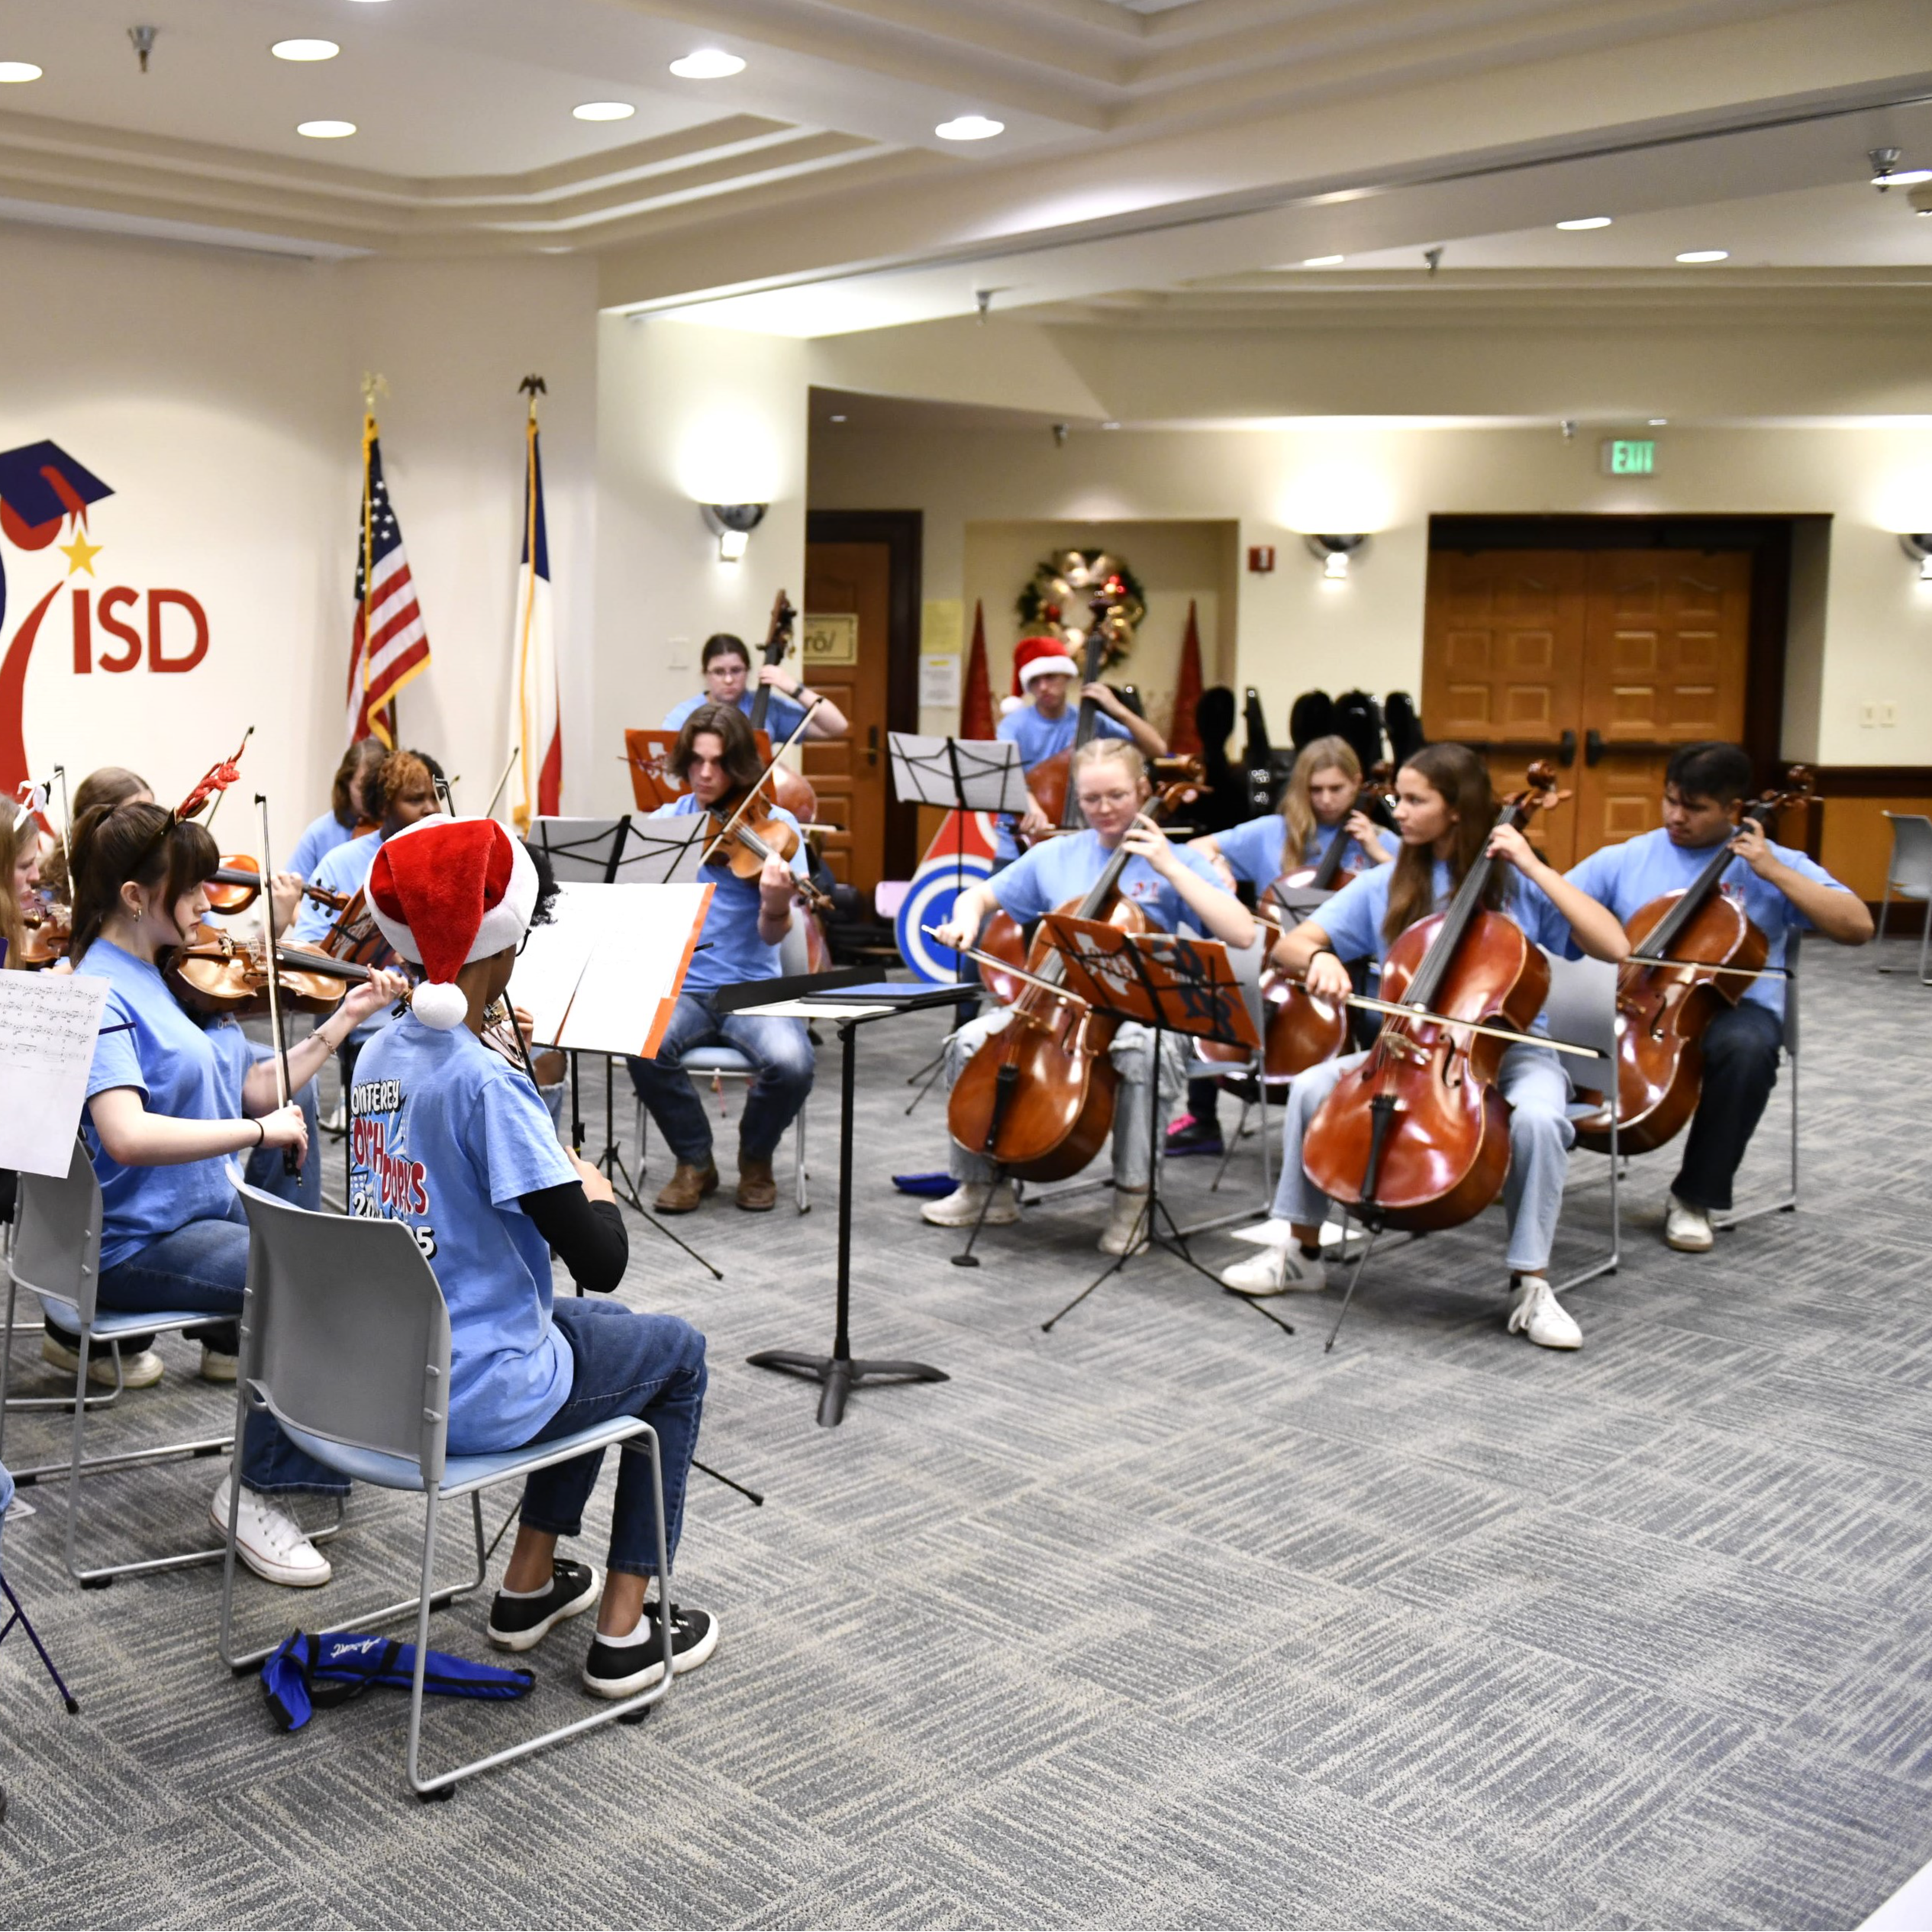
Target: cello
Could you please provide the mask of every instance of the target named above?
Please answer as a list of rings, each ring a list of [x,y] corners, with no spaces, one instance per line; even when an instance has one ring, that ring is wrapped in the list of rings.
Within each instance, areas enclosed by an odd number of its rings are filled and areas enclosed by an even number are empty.
[[[1037,939],[1027,961],[1029,977],[1008,1008],[1009,1024],[966,1062],[950,1098],[947,1123],[953,1138],[1015,1177],[1045,1181],[1076,1174],[1093,1159],[1112,1128],[1118,1077],[1107,1054],[1116,1026],[1063,986],[1060,954],[1044,937]],[[1087,893],[1056,908],[1060,913],[1108,922],[1130,932],[1150,930],[1146,911],[1118,892],[1120,878],[1133,854],[1121,846]],[[1185,769],[1143,808],[1157,823],[1198,794],[1205,782],[1198,760],[1160,761]]]
[[[818,818],[818,802],[814,789],[802,774],[775,763],[770,775],[770,788],[776,802],[803,823],[815,822]],[[789,603],[785,591],[781,587],[775,598],[760,660],[764,666],[780,665],[789,652],[797,612]],[[772,687],[760,682],[753,695],[749,720],[753,732],[768,731],[766,719]]]
[[[1304,1168],[1314,1185],[1371,1227],[1427,1230],[1457,1226],[1488,1208],[1501,1190],[1509,1163],[1508,1108],[1495,1085],[1505,1043],[1491,1027],[1527,1034],[1549,993],[1548,961],[1515,922],[1482,903],[1497,861],[1485,851],[1471,867],[1447,908],[1408,926],[1392,944],[1382,969],[1382,1001],[1407,1010],[1389,1018],[1359,1065],[1347,1071],[1311,1121],[1303,1144]],[[1527,789],[1505,801],[1496,823],[1522,828],[1537,808],[1557,802],[1555,767],[1541,761],[1529,767]]]
[[[1766,936],[1747,916],[1740,900],[1722,891],[1719,882],[1735,856],[1726,837],[1690,885],[1649,901],[1625,923],[1634,956],[1618,969],[1616,1150],[1620,1154],[1649,1152],[1666,1143],[1682,1130],[1698,1105],[1703,1068],[1705,1030],[1724,1005],[1735,1006],[1765,965],[1769,950]],[[1812,797],[1812,774],[1808,766],[1791,766],[1784,790],[1770,792],[1744,806],[1741,816],[1767,827],[1781,811]],[[1579,1143],[1595,1152],[1611,1152],[1610,1111],[1608,1103],[1576,1122]]]

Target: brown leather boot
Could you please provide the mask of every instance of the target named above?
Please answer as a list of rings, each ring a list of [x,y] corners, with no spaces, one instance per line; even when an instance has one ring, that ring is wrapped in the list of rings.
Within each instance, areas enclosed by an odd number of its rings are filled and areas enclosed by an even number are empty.
[[[718,1170],[713,1163],[708,1160],[702,1166],[680,1161],[669,1181],[660,1192],[653,1205],[657,1212],[669,1214],[686,1213],[695,1210],[703,1197],[714,1192],[720,1184]]]
[[[752,1160],[741,1154],[738,1163],[738,1177],[735,1198],[738,1208],[751,1211],[769,1211],[776,1205],[776,1189],[771,1161]]]

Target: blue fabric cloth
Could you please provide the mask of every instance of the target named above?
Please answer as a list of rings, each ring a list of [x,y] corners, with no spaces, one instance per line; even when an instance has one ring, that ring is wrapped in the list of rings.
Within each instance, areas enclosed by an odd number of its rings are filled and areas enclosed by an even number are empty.
[[[797,1115],[813,1085],[816,1060],[804,1021],[746,1013],[716,1014],[708,996],[692,994],[686,982],[653,1060],[628,1060],[634,1086],[677,1160],[702,1167],[713,1157],[711,1116],[682,1064],[683,1056],[701,1047],[724,1045],[742,1053],[754,1068],[739,1122],[740,1157],[769,1160],[785,1129]]]
[[[132,1256],[102,1272],[98,1305],[117,1312],[134,1314],[204,1311],[214,1317],[236,1318],[241,1311],[248,1264],[249,1234],[238,1198],[230,1188],[223,1214],[189,1223],[146,1244]],[[302,1490],[340,1495],[350,1487],[344,1478],[296,1447],[266,1412],[250,1411],[245,1423],[240,1464],[244,1485],[261,1492]]]
[[[696,950],[683,982],[684,992],[699,994],[746,981],[777,977],[780,971],[780,946],[765,944],[757,934],[760,896],[757,879],[740,879],[724,863],[702,867],[700,877],[714,888]],[[688,792],[649,815],[654,819],[695,816],[703,811],[693,793]],[[808,867],[802,836],[790,864],[795,876],[806,877]],[[798,822],[790,812],[776,808],[770,815],[798,831]]]
[[[1236,879],[1262,890],[1296,866],[1284,863],[1287,829],[1280,813],[1270,813],[1214,835],[1216,847]],[[1298,865],[1318,865],[1340,828],[1316,824],[1311,831]],[[1374,863],[1351,837],[1340,863],[1345,869],[1359,872]]]
[[[1569,880],[1609,909],[1621,921],[1627,921],[1645,905],[1661,895],[1688,887],[1714,855],[1714,847],[1690,848],[1676,846],[1661,827],[1618,845],[1603,847],[1568,872]],[[1811,923],[1776,886],[1759,878],[1741,858],[1734,858],[1720,876],[1721,889],[1742,900],[1746,914],[1765,935],[1768,943],[1767,966],[1779,967],[1785,964],[1788,934],[1811,929]],[[1773,843],[1769,849],[1778,859],[1805,879],[1841,892],[1849,890],[1802,852]],[[1782,1018],[1785,997],[1782,980],[1769,979],[1753,982],[1743,998]]]
[[[307,880],[311,880],[322,859],[329,853],[351,840],[353,827],[340,821],[331,810],[316,818],[303,831],[286,863],[286,869]]]
[[[1043,761],[1072,747],[1078,731],[1079,705],[1070,702],[1056,718],[1047,718],[1030,702],[1001,718],[996,728],[996,737],[1018,745],[1023,770],[1030,772]],[[1008,862],[1018,856],[1019,849],[1012,832],[1018,819],[1009,814],[1001,816],[996,825],[995,858]],[[1132,732],[1108,714],[1096,713],[1093,736],[1130,740]]]
[[[636,1416],[649,1421],[658,1435],[666,1508],[667,1545],[674,1558],[679,1539],[689,1471],[697,1442],[708,1379],[703,1334],[679,1317],[634,1312],[612,1302],[579,1298],[559,1301],[554,1318],[574,1357],[571,1397],[531,1441],[552,1440],[617,1417]],[[657,1570],[654,1515],[647,1456],[640,1450],[621,1455],[608,1564],[610,1570],[649,1577]],[[599,1449],[537,1472],[527,1479],[519,1519],[534,1530],[574,1537],[603,1459]]]
[[[183,1010],[156,968],[102,938],[92,944],[76,968],[79,975],[107,979],[109,988],[86,1089],[87,1097],[121,1087],[139,1092],[148,1114],[205,1121],[236,1118],[239,1110],[227,1101],[214,1046]],[[224,1157],[162,1166],[124,1167],[106,1155],[89,1120],[85,1137],[105,1204],[101,1265],[108,1270],[156,1238],[192,1221],[226,1218],[234,1198]]]
[[[769,699],[764,727],[775,747],[789,737],[805,714],[805,708],[774,689]],[[678,730],[697,709],[715,701],[702,693],[678,703],[666,716],[662,729]],[[756,682],[757,666],[754,666],[745,690],[741,693],[737,708],[750,720],[758,687]]]
[[[262,1666],[260,1681],[265,1699],[279,1727],[285,1732],[304,1727],[314,1710],[347,1702],[373,1685],[412,1692],[416,1646],[378,1634],[356,1632],[311,1634],[297,1631],[279,1646]],[[521,1698],[534,1683],[534,1672],[476,1662],[431,1649],[424,1659],[424,1693],[490,1700]]]
[[[362,1050],[350,1093],[350,1211],[406,1222],[431,1263],[448,1307],[452,1333],[449,1447],[454,1454],[483,1453],[521,1445],[555,1414],[570,1391],[571,1359],[552,1326],[552,1267],[549,1247],[520,1206],[520,1196],[575,1179],[547,1108],[529,1080],[463,1027],[439,1032],[407,1013]]]
[[[1023,926],[1092,889],[1112,856],[1092,829],[1049,840],[1032,847],[988,882],[1001,907]],[[1198,930],[1198,923],[1179,895],[1144,859],[1130,858],[1119,881],[1121,894],[1140,906],[1164,931]],[[1184,845],[1174,848],[1185,867],[1218,890],[1222,889],[1207,860]]]
[[[344,895],[353,895],[366,885],[370,866],[383,838],[379,829],[335,846],[322,856],[308,882]],[[332,909],[305,896],[288,935],[289,943],[300,946],[312,946],[325,935],[337,914]]]

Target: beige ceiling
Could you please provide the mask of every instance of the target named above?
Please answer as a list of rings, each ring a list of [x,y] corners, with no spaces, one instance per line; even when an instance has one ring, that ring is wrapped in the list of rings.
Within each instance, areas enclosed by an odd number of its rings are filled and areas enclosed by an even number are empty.
[[[1932,223],[1860,186],[1863,148],[1885,141],[1932,165],[1932,50],[1927,0],[0,0],[0,58],[41,64],[42,81],[0,89],[0,215],[319,254],[595,252],[607,304],[814,335],[971,313],[978,302],[1092,320],[1408,298],[1423,247],[1448,250],[1432,292],[1607,284],[1640,293],[1679,245],[1737,246],[1721,277],[1843,273],[1911,289],[1932,255]],[[747,69],[729,81],[680,82],[669,61],[706,44],[740,53]],[[998,140],[961,148],[935,139],[937,122],[969,111],[1005,121]],[[297,66],[269,57],[271,40],[299,34],[338,40],[337,60]],[[150,73],[138,73],[126,30],[146,8],[160,30]],[[353,140],[320,144],[295,134],[296,121],[321,115],[356,121]],[[1579,211],[1615,214],[1613,230],[1553,239],[1552,221]],[[590,125],[570,115],[587,98],[631,102],[631,121]],[[1327,252],[1351,258],[1329,279],[1286,266]]]

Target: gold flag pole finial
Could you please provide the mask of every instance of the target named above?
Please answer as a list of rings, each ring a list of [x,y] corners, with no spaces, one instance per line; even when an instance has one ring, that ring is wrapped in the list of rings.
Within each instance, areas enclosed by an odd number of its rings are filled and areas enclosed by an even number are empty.
[[[540,374],[527,375],[518,386],[518,393],[527,393],[529,398],[529,413],[531,421],[535,419],[537,411],[537,398],[539,395],[548,393],[546,381]]]
[[[361,380],[361,389],[366,414],[374,414],[376,398],[379,395],[385,395],[389,393],[389,388],[385,378],[381,375],[365,372]]]

